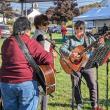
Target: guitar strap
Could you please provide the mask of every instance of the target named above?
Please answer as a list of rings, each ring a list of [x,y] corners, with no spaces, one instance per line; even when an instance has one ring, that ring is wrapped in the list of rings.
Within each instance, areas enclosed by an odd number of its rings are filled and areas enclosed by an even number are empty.
[[[84,44],[83,44],[85,48],[89,46],[90,44],[90,42],[86,34],[84,36]]]
[[[69,49],[71,52],[71,48],[72,42],[71,44],[71,39],[69,39]]]
[[[45,84],[43,80],[41,75],[41,71],[39,67],[36,63],[32,56],[31,56],[29,51],[27,47],[24,42],[20,39],[19,35],[16,35],[15,38],[17,42],[19,47],[22,51],[26,59],[32,67],[34,71],[37,75],[37,76],[40,80],[40,84],[41,82],[43,86],[44,85],[45,87]]]
[[[71,51],[72,42],[71,39],[74,39],[76,41],[77,40],[74,35],[68,37],[69,39],[69,50]]]

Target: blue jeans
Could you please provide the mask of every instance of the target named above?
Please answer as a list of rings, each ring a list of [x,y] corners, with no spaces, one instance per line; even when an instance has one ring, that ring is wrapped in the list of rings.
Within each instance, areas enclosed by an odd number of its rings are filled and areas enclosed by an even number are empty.
[[[26,82],[14,84],[6,83],[1,83],[1,93],[3,101],[3,104],[4,110],[37,110],[38,100],[39,99],[38,86],[37,81],[26,81]]]

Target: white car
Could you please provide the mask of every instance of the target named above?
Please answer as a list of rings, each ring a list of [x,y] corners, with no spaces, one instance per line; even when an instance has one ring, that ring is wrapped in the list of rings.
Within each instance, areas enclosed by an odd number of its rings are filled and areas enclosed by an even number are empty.
[[[1,38],[5,38],[9,37],[11,33],[9,27],[8,26],[4,24],[0,24],[0,34]]]
[[[66,33],[67,36],[75,34],[74,33],[74,29],[72,28],[66,28],[67,30],[67,35]]]
[[[61,33],[61,26],[53,24],[54,25],[50,25],[49,24],[48,29],[51,33]]]

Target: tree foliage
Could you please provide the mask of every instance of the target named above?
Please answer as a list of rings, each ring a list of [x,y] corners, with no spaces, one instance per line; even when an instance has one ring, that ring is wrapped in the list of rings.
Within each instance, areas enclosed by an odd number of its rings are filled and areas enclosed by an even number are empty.
[[[75,0],[58,0],[54,2],[54,5],[57,7],[50,7],[46,12],[47,15],[51,15],[51,20],[62,21],[72,20],[73,17],[79,15],[79,9],[77,7],[77,1]]]
[[[10,18],[13,16],[12,8],[9,2],[3,2],[5,1],[1,2],[0,3],[0,13],[4,15],[5,17]]]

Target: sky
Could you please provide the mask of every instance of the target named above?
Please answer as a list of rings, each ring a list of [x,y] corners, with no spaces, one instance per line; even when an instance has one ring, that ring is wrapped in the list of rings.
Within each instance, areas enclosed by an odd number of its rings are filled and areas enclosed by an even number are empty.
[[[50,6],[54,6],[52,2],[41,2],[43,3],[39,3],[39,11],[43,12],[49,8]],[[103,0],[77,0],[78,4],[79,7],[84,5],[91,4],[89,3],[101,2]],[[21,4],[19,3],[12,3],[13,8],[16,9],[21,9]],[[31,7],[31,4],[29,4],[25,5],[29,8]]]

